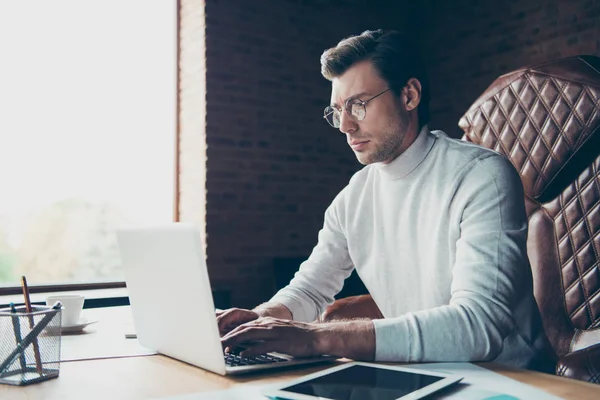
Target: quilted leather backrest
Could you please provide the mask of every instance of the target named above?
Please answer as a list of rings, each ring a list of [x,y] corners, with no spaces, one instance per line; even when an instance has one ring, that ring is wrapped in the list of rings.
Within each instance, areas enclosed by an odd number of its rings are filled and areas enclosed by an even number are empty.
[[[535,296],[541,311],[546,333],[558,355],[565,355],[580,342],[592,343],[600,341],[600,330],[592,331],[600,325],[600,58],[592,56],[579,56],[518,70],[500,77],[480,97],[460,120],[459,125],[465,132],[465,139],[495,150],[508,157],[520,173],[524,185],[529,223],[528,252],[534,277]]]
[[[528,253],[534,277],[535,296],[541,311],[546,333],[557,353],[561,356],[577,349],[580,341],[589,344],[600,343],[600,330],[590,331],[600,326],[600,158],[598,157],[553,200],[531,210],[529,220]],[[590,342],[589,336],[595,337]]]
[[[600,125],[600,78],[598,70],[598,57],[580,56],[515,71],[499,78],[486,90],[461,119],[459,123],[469,140],[495,150],[509,157],[521,175],[526,193],[534,199],[539,199],[555,177],[590,138]]]

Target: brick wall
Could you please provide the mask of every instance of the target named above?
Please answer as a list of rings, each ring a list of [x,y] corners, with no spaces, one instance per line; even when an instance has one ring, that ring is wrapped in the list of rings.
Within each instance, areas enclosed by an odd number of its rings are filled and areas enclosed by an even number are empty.
[[[431,128],[442,129],[454,137],[460,137],[462,132],[457,125],[460,118],[477,97],[500,75],[523,66],[563,57],[580,54],[600,54],[600,0],[509,0],[497,1],[457,0],[449,1],[427,0],[421,11],[424,19],[422,41],[428,63],[432,89],[432,117]]]
[[[233,290],[233,305],[249,307],[267,298],[273,291],[273,258],[307,256],[316,242],[325,209],[359,165],[340,134],[328,127],[321,117],[323,107],[328,103],[330,86],[319,74],[319,57],[324,49],[334,45],[343,37],[377,27],[403,29],[419,40],[428,61],[432,90],[432,128],[444,130],[456,138],[461,134],[457,124],[460,117],[484,89],[499,75],[520,66],[575,54],[600,54],[600,0],[560,1],[507,0],[503,1],[464,0],[412,2],[408,1],[244,0],[206,0],[206,83],[207,201],[208,263],[214,286]]]
[[[237,306],[252,306],[273,294],[273,258],[307,256],[315,245],[325,209],[359,166],[343,135],[328,126],[322,117],[323,108],[329,103],[330,83],[321,77],[319,58],[323,50],[334,45],[343,37],[378,27],[403,27],[411,9],[392,9],[383,1],[206,0],[207,170],[207,261],[214,286],[232,289],[232,303]]]

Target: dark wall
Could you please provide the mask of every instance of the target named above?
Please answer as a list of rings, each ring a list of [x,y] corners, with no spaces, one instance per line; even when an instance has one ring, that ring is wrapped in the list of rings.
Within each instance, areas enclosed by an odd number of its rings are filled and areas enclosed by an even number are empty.
[[[520,66],[575,54],[600,54],[600,0],[559,1],[503,0],[348,1],[306,0],[206,0],[207,117],[207,251],[210,273],[215,286],[231,290],[233,305],[249,307],[268,298],[274,290],[273,260],[307,256],[316,242],[325,209],[359,166],[341,134],[330,128],[322,118],[322,111],[329,101],[330,85],[320,74],[319,58],[324,49],[333,46],[343,37],[379,27],[402,29],[420,43],[428,62],[432,91],[432,128],[444,130],[454,137],[462,135],[456,123],[469,106],[496,77]]]
[[[326,207],[360,166],[340,133],[329,127],[322,117],[324,107],[330,103],[330,83],[320,75],[320,54],[344,37],[375,28],[402,28],[410,22],[410,8],[399,9],[403,1],[390,2],[380,1],[206,0],[207,117],[207,261],[214,285],[232,290],[233,305],[250,306],[267,299],[274,290],[273,258],[306,257],[315,245]]]
[[[427,28],[422,37],[423,48],[428,63],[432,89],[432,115],[431,128],[444,130],[455,138],[463,134],[457,125],[460,118],[477,97],[500,75],[526,65],[534,65],[545,61],[578,54],[600,54],[600,0],[455,0],[451,1],[425,0],[423,8],[424,24]]]

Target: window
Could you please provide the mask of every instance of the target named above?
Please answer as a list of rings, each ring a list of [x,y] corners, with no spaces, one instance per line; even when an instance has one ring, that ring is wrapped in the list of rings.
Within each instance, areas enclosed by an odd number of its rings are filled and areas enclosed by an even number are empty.
[[[31,285],[42,284],[123,281],[114,228],[127,223],[159,223],[173,220],[175,177],[177,30],[177,1],[114,0],[96,1],[64,0],[0,2],[0,174],[0,286],[17,286],[21,275],[26,275]]]

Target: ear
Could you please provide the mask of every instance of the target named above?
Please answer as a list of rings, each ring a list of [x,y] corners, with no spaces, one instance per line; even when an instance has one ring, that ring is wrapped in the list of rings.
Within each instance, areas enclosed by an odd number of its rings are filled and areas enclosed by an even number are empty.
[[[410,78],[407,83],[403,89],[405,96],[405,106],[407,111],[411,111],[417,108],[420,102],[421,98],[421,84],[418,79],[414,78]]]

